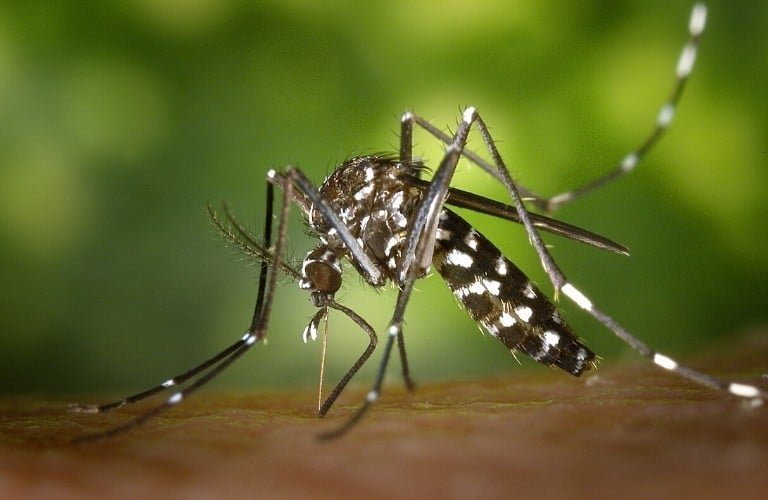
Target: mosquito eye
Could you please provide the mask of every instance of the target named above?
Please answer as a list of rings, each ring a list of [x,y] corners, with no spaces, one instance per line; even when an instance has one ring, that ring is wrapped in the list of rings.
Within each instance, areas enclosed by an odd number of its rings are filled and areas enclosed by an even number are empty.
[[[339,290],[342,282],[341,275],[338,271],[330,265],[324,262],[320,262],[316,261],[308,264],[305,268],[306,279],[312,283],[317,291],[327,294],[332,294]]]

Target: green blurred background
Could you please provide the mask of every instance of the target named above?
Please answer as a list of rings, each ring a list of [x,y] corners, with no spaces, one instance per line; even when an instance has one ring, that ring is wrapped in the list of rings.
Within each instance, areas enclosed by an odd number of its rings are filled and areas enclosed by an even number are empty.
[[[339,2],[332,4],[295,0],[253,3],[230,0],[137,0],[126,2],[2,2],[0,9],[0,389],[3,394],[140,390],[188,367],[238,338],[250,321],[257,268],[221,242],[205,219],[204,204],[226,199],[251,228],[261,229],[265,170],[294,162],[318,182],[348,155],[396,150],[399,115],[409,107],[439,125],[454,126],[465,104],[479,107],[517,179],[541,193],[554,194],[607,171],[646,136],[673,81],[673,70],[686,35],[690,2],[431,1]],[[628,245],[634,254],[627,259],[550,236],[554,254],[574,282],[639,337],[676,356],[718,349],[766,322],[768,285],[768,162],[767,47],[768,2],[710,2],[710,18],[695,71],[670,133],[632,176],[556,214]],[[521,371],[536,365],[523,359],[522,368],[493,338],[481,335],[437,276],[421,282],[408,311],[406,336],[416,381],[455,379]],[[287,278],[279,289],[268,346],[258,346],[226,374],[216,387],[259,388],[315,384],[319,362],[319,344],[303,345],[300,333],[315,310]],[[551,290],[520,227],[470,214],[469,218],[547,290]],[[339,297],[382,331],[392,311],[394,291],[372,292],[350,273]],[[363,349],[366,338],[345,319],[333,314],[329,342],[329,382],[337,379]],[[565,316],[608,364],[638,357],[591,319],[567,304]],[[499,198],[503,192],[477,168],[461,166],[456,185]],[[288,250],[298,259],[313,245],[294,211]],[[422,133],[416,137],[416,152],[434,166],[442,149]],[[368,384],[375,360],[355,382]]]

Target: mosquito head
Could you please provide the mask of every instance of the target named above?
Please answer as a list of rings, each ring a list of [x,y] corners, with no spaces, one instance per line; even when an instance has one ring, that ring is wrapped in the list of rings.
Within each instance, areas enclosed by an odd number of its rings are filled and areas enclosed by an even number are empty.
[[[302,265],[302,278],[299,284],[302,289],[311,290],[311,300],[319,307],[324,303],[326,298],[332,298],[334,294],[338,291],[342,283],[342,272],[339,258],[337,254],[328,249],[325,245],[321,245],[309,252],[305,258]]]

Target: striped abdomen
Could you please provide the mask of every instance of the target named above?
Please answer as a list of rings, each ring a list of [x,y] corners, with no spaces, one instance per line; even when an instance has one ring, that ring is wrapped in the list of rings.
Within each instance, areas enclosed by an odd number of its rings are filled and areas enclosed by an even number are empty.
[[[433,264],[454,294],[474,320],[511,350],[524,352],[535,360],[546,365],[556,366],[575,376],[590,368],[594,355],[562,320],[553,304],[534,284],[487,239],[473,228],[462,217],[445,208],[441,214],[433,259]]]

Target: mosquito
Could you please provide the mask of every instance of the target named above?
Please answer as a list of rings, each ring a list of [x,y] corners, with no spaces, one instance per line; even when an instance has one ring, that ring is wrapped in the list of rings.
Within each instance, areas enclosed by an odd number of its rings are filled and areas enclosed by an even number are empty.
[[[226,240],[261,263],[256,304],[249,328],[236,342],[206,361],[147,390],[104,405],[73,405],[73,411],[96,413],[109,411],[176,387],[175,392],[163,402],[122,425],[77,439],[85,442],[125,432],[177,404],[211,380],[252,347],[266,339],[278,276],[285,273],[308,292],[312,303],[318,310],[302,333],[305,341],[315,339],[331,308],[349,317],[367,336],[370,343],[320,406],[318,414],[325,416],[349,382],[376,349],[378,341],[375,329],[355,312],[334,300],[341,286],[345,261],[371,286],[378,289],[391,282],[398,288],[397,301],[387,328],[381,361],[373,384],[361,405],[343,424],[320,435],[323,439],[341,436],[352,428],[381,396],[383,382],[395,344],[401,362],[403,381],[408,389],[414,389],[407,358],[403,326],[405,314],[415,284],[434,267],[472,319],[513,353],[524,353],[539,362],[577,376],[595,367],[595,355],[564,321],[553,302],[485,236],[447,206],[460,207],[522,224],[554,289],[555,300],[562,293],[650,362],[699,384],[760,404],[768,397],[768,393],[756,386],[720,379],[692,369],[649,347],[601,310],[563,274],[540,237],[541,230],[609,251],[627,255],[627,248],[602,236],[535,212],[550,212],[631,172],[664,134],[671,122],[694,64],[707,13],[704,4],[694,5],[688,24],[689,37],[677,62],[675,83],[649,135],[608,173],[581,187],[545,198],[514,182],[480,113],[473,107],[465,108],[454,133],[449,135],[409,110],[401,118],[399,155],[363,155],[345,161],[317,188],[300,169],[292,166],[267,173],[265,227],[261,240],[249,232],[224,204],[225,221],[209,206],[211,222]],[[482,169],[503,185],[512,203],[506,204],[450,186],[461,156]],[[292,206],[296,204],[318,242],[297,269],[284,260],[287,223]],[[427,167],[413,157],[413,132],[418,127],[444,144],[446,152],[430,180],[423,179]],[[468,135],[473,128],[479,132],[491,161],[466,148]],[[282,191],[273,243],[273,224],[276,188]]]

